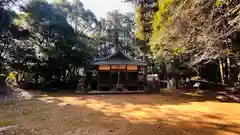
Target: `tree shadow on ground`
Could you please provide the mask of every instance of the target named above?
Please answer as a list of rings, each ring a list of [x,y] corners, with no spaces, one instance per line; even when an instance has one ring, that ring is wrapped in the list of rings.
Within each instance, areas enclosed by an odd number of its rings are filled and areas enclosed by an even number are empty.
[[[206,134],[210,135],[233,134],[240,134],[240,117],[239,112],[230,111],[226,112],[227,107],[232,108],[226,105],[222,106],[221,104],[219,109],[214,106],[222,103],[211,104],[208,109],[206,103],[193,105],[194,103],[181,102],[181,104],[175,103],[178,97],[171,97],[160,95],[112,95],[84,96],[72,95],[48,96],[50,95],[32,100],[18,102],[14,104],[6,105],[5,109],[0,118],[4,118],[15,119],[22,128],[15,131],[17,135],[18,131],[34,134],[60,134],[83,135],[87,134],[106,135],[140,135],[149,135],[147,134],[156,135],[182,134],[190,135],[188,134],[201,135]],[[160,103],[162,102],[173,102],[171,103]],[[165,98],[164,101],[160,98]],[[183,97],[184,99],[190,97]]]
[[[183,90],[176,90],[178,91],[166,92],[148,94],[144,93],[134,94],[93,94],[95,95],[89,94],[75,94],[74,95],[72,91],[58,92],[49,92],[45,93],[46,95],[54,97],[78,97],[82,98],[83,97],[99,100],[105,100],[107,97],[110,101],[111,99],[116,100],[121,100],[122,102],[118,102],[116,103],[123,104],[124,104],[124,102],[134,104],[145,104],[149,105],[150,104],[165,105],[169,104],[170,105],[175,105],[193,102],[201,102],[214,101],[219,102],[216,98],[216,94],[211,93],[207,92],[203,93],[196,93],[196,91],[187,92]],[[117,98],[119,99],[115,99],[115,96],[119,97]],[[130,96],[132,98],[127,98]],[[162,99],[160,100],[155,100],[157,99]],[[231,103],[231,101],[228,102]],[[137,99],[142,99],[140,100]]]

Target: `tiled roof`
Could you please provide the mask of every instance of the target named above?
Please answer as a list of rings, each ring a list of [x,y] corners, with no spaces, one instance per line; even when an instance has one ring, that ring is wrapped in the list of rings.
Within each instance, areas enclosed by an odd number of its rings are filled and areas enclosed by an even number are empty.
[[[111,55],[104,58],[98,60],[92,63],[92,65],[148,65],[145,63],[140,61],[134,60],[133,60],[124,54],[120,51],[117,51]]]
[[[95,65],[147,65],[144,63],[139,61],[131,60],[125,61],[127,60],[99,60],[101,61],[97,61],[92,64]]]

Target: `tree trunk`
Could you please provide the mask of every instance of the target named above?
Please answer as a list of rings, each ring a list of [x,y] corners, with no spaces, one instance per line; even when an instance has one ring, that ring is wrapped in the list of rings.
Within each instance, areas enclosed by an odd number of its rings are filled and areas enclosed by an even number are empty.
[[[19,73],[17,71],[16,75],[16,79],[15,81],[18,85],[19,83]]]
[[[147,42],[146,33],[143,29],[142,33],[143,31],[143,38],[144,42],[143,43],[143,51],[144,55],[143,53],[144,57],[143,55],[143,60],[146,64],[147,62],[147,55],[146,57],[147,49]],[[143,73],[144,75],[144,81],[147,81],[147,66],[145,66],[144,69]],[[144,15],[141,14],[141,23],[144,24]],[[140,3],[141,5],[141,10],[143,10],[143,8],[142,8],[144,5],[144,3]]]
[[[228,85],[232,85],[233,80],[232,82],[231,68],[231,61],[229,57],[227,57],[227,65],[226,63],[227,67],[226,65],[227,69],[227,77],[226,75],[227,79],[227,83]]]
[[[16,47],[15,48],[15,52],[17,61],[17,65],[19,66],[20,65],[20,61],[19,50],[20,49],[19,45],[16,44],[15,41],[13,41]],[[17,70],[18,74],[16,76],[16,83],[19,84],[19,79],[20,81],[19,77],[20,79],[20,71],[22,70],[20,70],[18,66],[18,71]]]
[[[221,58],[219,60],[219,66],[221,79],[221,83],[224,84],[225,84],[224,77],[223,64]]]
[[[147,70],[147,66],[144,66],[143,75],[144,73],[144,81],[148,80],[147,79],[147,73],[148,75]],[[147,57],[145,52],[144,54],[143,60],[146,64],[147,62]]]
[[[239,83],[237,83],[240,87],[240,72],[237,77],[237,82]]]
[[[175,80],[176,82],[175,81],[176,89],[178,89],[180,88],[180,78],[178,76],[174,78],[176,78]]]
[[[38,82],[39,78],[39,74],[40,73],[36,72],[34,77],[35,83],[36,84],[40,83]]]

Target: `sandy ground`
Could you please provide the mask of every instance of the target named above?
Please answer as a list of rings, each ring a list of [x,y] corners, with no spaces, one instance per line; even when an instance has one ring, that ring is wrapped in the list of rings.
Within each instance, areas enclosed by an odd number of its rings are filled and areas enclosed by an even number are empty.
[[[240,104],[236,103],[221,103],[202,96],[190,93],[183,94],[181,93],[164,93],[162,94],[157,94],[111,95],[94,95],[48,94],[32,100],[13,102],[0,106],[0,127],[10,125],[16,124],[18,127],[7,132],[0,132],[3,135],[240,135]]]

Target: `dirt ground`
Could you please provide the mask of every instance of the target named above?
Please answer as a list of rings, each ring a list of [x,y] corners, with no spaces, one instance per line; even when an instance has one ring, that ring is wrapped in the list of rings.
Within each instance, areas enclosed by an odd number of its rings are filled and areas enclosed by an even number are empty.
[[[6,132],[0,132],[3,135],[240,135],[240,103],[221,103],[204,96],[192,93],[173,92],[173,93],[152,94],[104,95],[84,95],[62,94],[54,94],[42,95],[41,97],[31,100],[14,102],[10,102],[5,105],[0,105],[0,127],[10,125],[16,124],[18,127]]]

